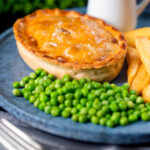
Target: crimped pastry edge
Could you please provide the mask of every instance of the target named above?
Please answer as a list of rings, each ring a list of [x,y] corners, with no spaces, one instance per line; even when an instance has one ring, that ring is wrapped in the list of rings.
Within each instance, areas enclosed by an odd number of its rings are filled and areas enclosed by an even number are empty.
[[[66,74],[70,74],[73,78],[77,79],[84,78],[89,78],[96,81],[102,82],[106,81],[110,81],[114,79],[119,73],[120,72],[123,65],[124,59],[125,58],[120,59],[117,63],[108,65],[109,66],[104,66],[100,68],[85,69],[75,70],[74,69],[62,66],[48,62],[42,59],[38,56],[35,55],[24,47],[21,42],[17,41],[16,43],[17,43],[18,50],[25,63],[34,70],[37,68],[41,68],[54,75],[59,78],[61,78]]]

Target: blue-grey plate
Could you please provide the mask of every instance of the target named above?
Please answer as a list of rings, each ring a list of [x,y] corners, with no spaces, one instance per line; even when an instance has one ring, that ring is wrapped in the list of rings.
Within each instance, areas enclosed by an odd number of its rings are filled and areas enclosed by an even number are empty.
[[[19,55],[17,49],[13,33],[11,28],[3,33],[0,37],[0,106],[7,110],[8,112],[16,117],[22,121],[27,123],[37,128],[53,134],[73,139],[89,142],[106,143],[119,144],[142,143],[150,141],[150,122],[144,122],[140,121],[124,127],[119,126],[114,128],[110,128],[104,127],[90,123],[83,124],[74,122],[70,119],[65,119],[61,117],[54,117],[41,111],[36,108],[26,100],[23,98],[17,98],[12,95],[12,83],[17,80],[19,80],[23,77],[27,75],[32,71],[23,61]],[[123,70],[119,76],[114,82],[118,84],[121,84],[126,81],[126,66]]]

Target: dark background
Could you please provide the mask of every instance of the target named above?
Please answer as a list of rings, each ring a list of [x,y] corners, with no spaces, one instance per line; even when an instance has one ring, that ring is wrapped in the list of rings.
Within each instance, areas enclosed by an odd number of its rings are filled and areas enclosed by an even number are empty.
[[[23,16],[28,14],[37,9],[50,8],[56,8],[65,9],[75,7],[82,7],[86,6],[87,2],[87,0],[0,0],[0,33],[5,30],[13,24],[16,19]]]
[[[22,17],[33,11],[37,9],[50,8],[57,8],[64,9],[76,7],[83,7],[87,5],[87,1],[89,0],[0,0],[0,33],[7,29],[8,27],[12,26],[14,22],[17,18]],[[150,11],[150,4],[145,11],[146,12]],[[142,0],[137,0],[137,3],[141,1]]]

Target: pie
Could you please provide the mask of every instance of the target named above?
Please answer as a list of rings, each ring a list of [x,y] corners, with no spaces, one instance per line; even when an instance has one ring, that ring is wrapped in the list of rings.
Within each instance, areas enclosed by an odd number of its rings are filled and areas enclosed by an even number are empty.
[[[20,54],[23,59],[32,69],[41,68],[51,73],[60,78],[65,74],[70,74],[74,78],[78,79],[83,77],[98,81],[109,81],[114,79],[119,73],[122,67],[127,50],[126,49],[126,42],[121,32],[111,26],[106,24],[103,20],[86,15],[81,14],[74,11],[67,11],[56,9],[44,9],[42,10],[38,10],[16,21],[13,28],[18,49]]]

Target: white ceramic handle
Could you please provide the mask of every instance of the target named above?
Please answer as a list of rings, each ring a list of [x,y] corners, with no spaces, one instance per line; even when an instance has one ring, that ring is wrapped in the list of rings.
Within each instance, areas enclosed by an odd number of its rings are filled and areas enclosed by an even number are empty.
[[[149,4],[150,0],[143,0],[139,5],[138,3],[137,10],[137,16],[139,16],[144,10],[148,4]]]

